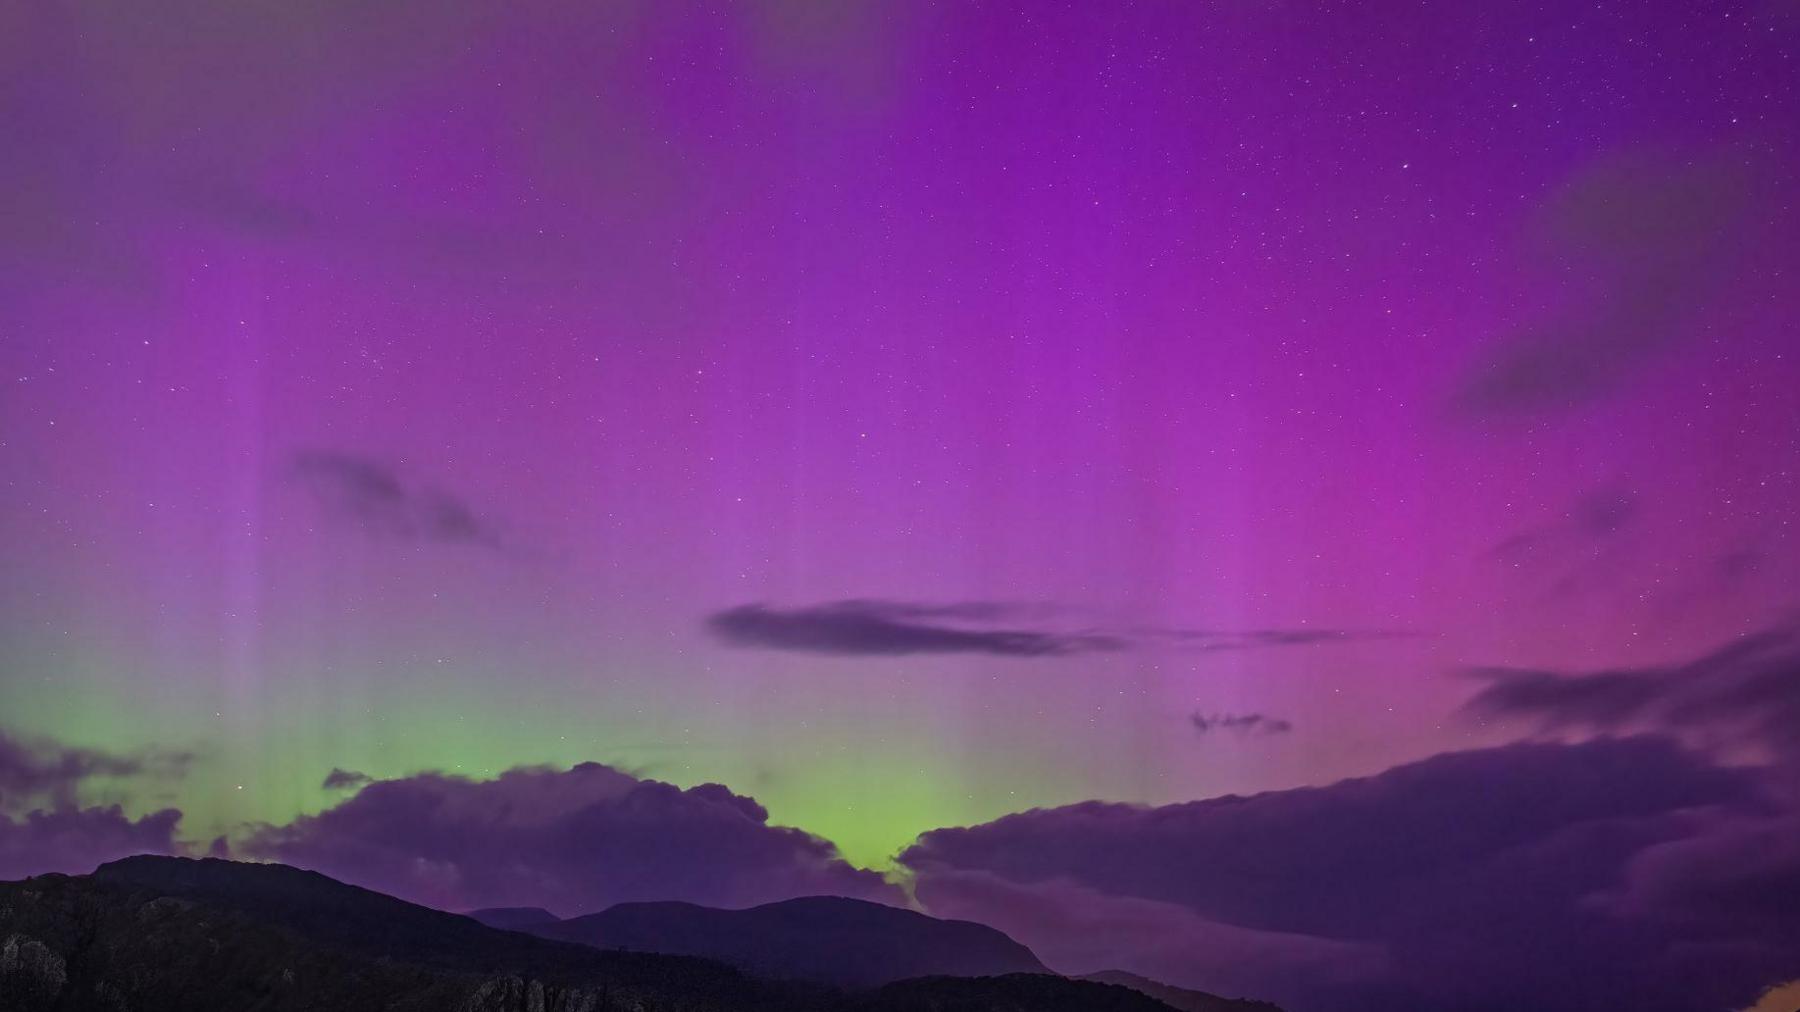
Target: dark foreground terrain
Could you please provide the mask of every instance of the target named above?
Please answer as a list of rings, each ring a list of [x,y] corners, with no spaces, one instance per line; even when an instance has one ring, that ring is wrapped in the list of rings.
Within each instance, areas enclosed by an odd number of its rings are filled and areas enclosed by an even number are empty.
[[[111,863],[86,876],[49,875],[0,885],[0,1012],[286,1012],[290,1010],[512,1012],[698,1012],[702,1010],[781,1010],[835,1012],[1167,1012],[1172,1007],[1130,988],[1039,973],[904,980],[865,990],[845,990],[802,981],[768,981],[713,960],[661,953],[610,951],[488,927],[468,917],[432,910],[286,866],[144,857]]]
[[[1181,1012],[1282,1012],[1279,1007],[1271,1003],[1252,1000],[1226,998],[1204,992],[1174,986],[1120,970],[1110,970],[1082,975],[1079,979],[1122,986],[1144,993]]]

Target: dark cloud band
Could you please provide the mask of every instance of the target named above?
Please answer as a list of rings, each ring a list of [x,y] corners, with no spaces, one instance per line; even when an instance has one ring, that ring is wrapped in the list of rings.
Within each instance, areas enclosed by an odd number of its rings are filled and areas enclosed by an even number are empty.
[[[1086,629],[1071,631],[1025,625],[1030,620],[1050,617],[1056,611],[1047,607],[991,602],[932,604],[865,599],[854,599],[793,608],[779,608],[760,603],[745,604],[710,614],[704,625],[716,638],[733,646],[851,656],[966,653],[1028,658],[1112,652],[1137,647],[1173,644],[1209,652],[1309,646],[1404,637],[1411,634],[1390,631],[1300,627],[1238,631],[1174,629],[1139,629],[1124,632]]]
[[[827,654],[875,656],[963,653],[1018,657],[1048,657],[1119,650],[1126,644],[1118,637],[1089,633],[1070,633],[952,623],[952,619],[989,618],[994,606],[922,606],[870,601],[847,601],[782,610],[761,604],[747,604],[715,613],[706,618],[706,628],[721,641],[737,646]]]

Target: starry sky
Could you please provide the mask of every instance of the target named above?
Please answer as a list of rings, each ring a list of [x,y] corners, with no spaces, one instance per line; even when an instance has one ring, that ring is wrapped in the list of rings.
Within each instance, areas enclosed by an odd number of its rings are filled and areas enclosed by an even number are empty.
[[[1519,729],[1468,703],[1504,671],[1634,670],[1687,661],[1793,618],[1800,551],[1800,358],[1795,136],[1800,9],[1791,4],[768,3],[748,4],[129,4],[11,5],[0,16],[0,727],[83,758],[80,803],[182,812],[178,838],[194,842],[327,809],[355,782],[593,762],[684,787],[719,782],[879,870],[927,831],[1094,799],[1160,805],[1318,784],[1518,739]]]

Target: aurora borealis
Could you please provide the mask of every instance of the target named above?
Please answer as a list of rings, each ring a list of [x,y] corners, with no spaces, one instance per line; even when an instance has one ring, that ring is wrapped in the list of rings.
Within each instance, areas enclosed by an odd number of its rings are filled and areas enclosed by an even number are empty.
[[[1194,883],[1183,854],[1271,853],[1315,816],[1300,794],[1265,794],[1255,827],[1223,826],[1212,808],[1166,810],[1195,837],[1146,835],[1085,802],[1169,806],[1361,778],[1393,827],[1421,817],[1406,793],[1518,816],[1482,831],[1542,854],[1611,841],[1538,877],[1545,895],[1631,894],[1630,925],[1680,890],[1620,887],[1719,840],[1756,840],[1763,895],[1800,896],[1796,760],[1800,349],[1796,185],[1800,16],[1793,4],[767,3],[576,5],[90,4],[0,6],[0,803],[0,817],[121,805],[125,821],[177,808],[179,845],[325,862],[344,855],[309,818],[344,805],[334,826],[376,826],[371,780],[408,804],[511,808],[459,780],[545,765],[509,781],[548,807],[619,797],[641,779],[730,790],[659,799],[698,824],[743,803],[836,845],[843,858],[788,893],[922,874],[917,901],[960,917],[1065,925],[1031,943],[1050,962],[1100,923],[1157,972],[1195,965],[1188,943],[1252,966],[1228,985],[1359,986],[1430,924],[1363,926],[1362,861],[1278,896]],[[1800,972],[1754,945],[1720,962],[1743,993]],[[1706,940],[1800,938],[1792,912],[1763,911]],[[39,852],[0,842],[19,875]]]

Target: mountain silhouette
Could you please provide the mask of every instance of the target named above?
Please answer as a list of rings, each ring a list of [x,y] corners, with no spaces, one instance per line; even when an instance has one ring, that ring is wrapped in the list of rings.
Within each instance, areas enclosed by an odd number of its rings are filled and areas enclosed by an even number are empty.
[[[928,977],[857,991],[797,980],[770,981],[717,961],[682,955],[610,950],[489,927],[470,917],[427,908],[282,865],[142,856],[108,864],[88,876],[46,875],[0,885],[0,1012],[245,1012],[700,1012],[1170,1012],[1170,1006],[1129,988],[1032,972],[988,977]],[[801,901],[798,916],[843,908],[839,901]],[[934,922],[958,937],[988,939],[957,922]],[[887,913],[861,911],[844,917],[890,918]]]
[[[511,931],[528,931],[535,927],[557,923],[560,919],[554,914],[540,907],[496,907],[469,911],[465,915],[489,927]]]
[[[88,876],[47,875],[0,885],[0,1012],[69,1012],[122,1008],[137,1012],[288,1010],[466,1009],[470,1012],[594,1012],[635,1007],[681,1012],[709,1009],[775,1010],[819,1007],[812,996],[764,984],[722,964],[682,957],[610,952],[489,928],[463,916],[433,910],[287,866],[141,856],[107,864]]]
[[[918,912],[851,898],[819,896],[786,900],[745,909],[721,909],[680,902],[625,903],[597,913],[548,924],[530,924],[520,929],[540,936],[610,949],[705,957],[765,978],[800,980],[854,987],[869,987],[905,979],[932,976],[969,977],[1051,973],[1028,948],[995,929],[975,922],[938,919]]]

